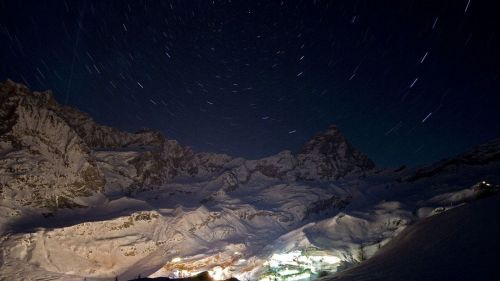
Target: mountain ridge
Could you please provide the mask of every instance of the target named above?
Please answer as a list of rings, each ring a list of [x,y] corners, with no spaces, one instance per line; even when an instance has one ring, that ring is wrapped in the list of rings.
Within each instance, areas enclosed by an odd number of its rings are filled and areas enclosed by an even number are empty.
[[[50,92],[32,92],[25,86],[8,81],[0,84],[0,239],[0,280],[92,280],[107,281],[132,279],[139,275],[155,277],[187,277],[205,271],[221,280],[236,276],[241,280],[262,278],[269,281],[276,272],[287,274],[301,268],[294,264],[277,264],[276,259],[294,255],[305,259],[313,255],[316,262],[324,257],[325,263],[307,269],[314,277],[322,267],[332,272],[354,265],[371,256],[408,226],[424,219],[497,192],[496,183],[500,182],[499,140],[494,140],[448,160],[421,167],[402,167],[395,170],[376,167],[370,159],[353,148],[337,128],[333,126],[311,138],[297,154],[286,150],[261,159],[251,160],[214,153],[196,153],[188,147],[149,130],[130,133],[97,124],[89,115],[57,103]]]
[[[133,134],[110,127],[97,124],[88,114],[67,106],[60,105],[54,98],[51,91],[31,92],[26,86],[8,80],[0,85],[0,97],[3,105],[0,113],[4,126],[0,130],[4,143],[9,143],[8,138],[14,138],[18,142],[22,142],[20,134],[8,134],[15,125],[25,128],[24,134],[33,128],[28,127],[34,120],[21,122],[18,117],[28,114],[47,115],[50,122],[56,120],[58,130],[66,130],[71,135],[67,141],[54,138],[50,142],[77,142],[88,161],[90,166],[94,168],[99,160],[96,155],[103,151],[123,150],[135,151],[136,155],[126,163],[135,169],[135,177],[130,185],[121,187],[129,192],[139,192],[147,186],[160,186],[176,177],[212,177],[223,171],[226,164],[234,162],[235,158],[225,154],[209,153],[194,153],[190,147],[180,144],[175,140],[165,138],[161,133],[145,130]],[[352,147],[334,125],[324,133],[318,135],[305,145],[303,151],[296,155],[284,152],[257,160],[243,160],[245,167],[271,177],[313,180],[319,179],[324,180],[336,179],[352,173],[358,173],[370,170],[374,167],[373,162]],[[87,181],[102,181],[98,186],[104,187],[104,177],[98,167],[73,175]],[[48,151],[45,160],[59,157],[66,157],[71,152],[66,145],[66,150],[52,153]],[[58,134],[55,128],[39,128],[34,135]],[[57,199],[42,198],[41,206],[56,205],[56,209],[60,205]],[[34,143],[30,143],[27,155],[34,147],[45,140],[36,137]],[[68,206],[78,204],[65,195],[64,200]],[[92,191],[77,194],[91,195]],[[6,181],[2,185],[10,185]],[[4,154],[9,152],[4,150]]]

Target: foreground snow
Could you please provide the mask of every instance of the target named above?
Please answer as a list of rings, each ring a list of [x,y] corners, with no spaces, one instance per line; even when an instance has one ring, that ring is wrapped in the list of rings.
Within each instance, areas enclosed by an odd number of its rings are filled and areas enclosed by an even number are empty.
[[[372,281],[421,280],[500,280],[500,272],[498,268],[500,261],[500,219],[500,195],[477,201],[431,217],[408,227],[370,259],[353,268],[343,272],[332,278],[328,277],[321,280],[342,281],[361,281],[368,280]]]
[[[56,216],[45,219],[39,217],[39,227],[28,233],[13,233],[2,237],[2,261],[1,276],[10,280],[27,280],[41,278],[48,280],[79,280],[86,276],[88,280],[113,280],[116,275],[120,280],[149,275],[158,270],[154,276],[189,276],[207,270],[220,279],[225,279],[233,276],[242,280],[263,277],[274,256],[313,248],[339,263],[331,265],[331,270],[369,257],[409,224],[422,218],[432,215],[471,199],[470,195],[465,197],[456,194],[474,194],[474,188],[461,190],[446,179],[446,184],[439,184],[439,179],[435,178],[434,195],[421,196],[421,184],[386,184],[393,176],[376,174],[364,179],[352,178],[317,187],[296,183],[270,183],[264,180],[256,181],[254,185],[245,185],[220,199],[214,199],[205,205],[198,204],[199,199],[214,193],[209,188],[211,181],[201,188],[196,184],[167,186],[165,190],[145,192],[133,199],[122,198],[104,202],[94,209],[61,211]],[[305,215],[322,198],[330,198],[335,195],[350,202],[347,206],[329,205],[322,211]],[[50,226],[53,220],[62,220],[55,229]],[[168,195],[176,190],[182,190],[188,194]],[[451,204],[451,198],[460,198]],[[86,222],[78,222],[83,216]],[[382,198],[392,198],[388,202]],[[401,200],[395,201],[394,195]]]

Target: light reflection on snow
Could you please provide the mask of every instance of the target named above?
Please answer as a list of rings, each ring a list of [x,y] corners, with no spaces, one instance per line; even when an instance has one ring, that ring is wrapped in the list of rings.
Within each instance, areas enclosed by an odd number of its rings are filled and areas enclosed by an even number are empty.
[[[177,263],[181,261],[183,259],[179,257],[175,257],[177,258],[173,258],[171,262],[173,263]]]
[[[225,271],[228,271],[220,266],[216,266],[216,267],[209,271],[210,276],[215,280],[222,280],[227,279],[227,277],[228,273]]]
[[[192,260],[189,258],[176,257],[171,260],[170,270],[166,271],[167,267],[149,277],[167,276],[171,278],[180,278],[194,276],[204,271],[208,271],[209,275],[215,280],[224,280],[233,277],[244,280],[275,281],[294,281],[307,280],[318,275],[322,272],[335,272],[342,259],[316,248],[310,248],[305,250],[297,250],[281,253],[276,253],[270,256],[268,260],[261,263],[255,263],[256,259],[253,257],[247,259],[240,257],[241,253],[237,252],[237,256],[225,261],[223,259],[212,263],[212,267],[205,260],[200,263],[206,266],[199,266],[200,260]]]
[[[259,281],[292,281],[309,279],[311,277],[318,274],[322,271],[335,272],[341,260],[340,258],[318,250],[306,251],[301,251],[298,250],[285,253],[279,253],[273,254],[269,260],[263,264],[267,267],[266,269],[259,279]]]

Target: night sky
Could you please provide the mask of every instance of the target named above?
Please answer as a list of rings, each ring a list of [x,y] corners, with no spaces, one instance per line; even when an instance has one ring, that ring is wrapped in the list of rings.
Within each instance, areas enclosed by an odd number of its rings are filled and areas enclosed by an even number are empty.
[[[0,0],[0,80],[10,79],[24,83],[35,90],[52,89],[58,101],[89,113],[97,122],[130,131],[135,131],[145,127],[160,131],[169,138],[174,138],[198,151],[222,152],[253,159],[273,154],[285,149],[298,151],[304,142],[331,124],[338,125],[351,143],[381,166],[417,165],[452,156],[500,135],[499,42],[497,1],[460,0],[446,1],[249,1],[138,1],[42,1]]]

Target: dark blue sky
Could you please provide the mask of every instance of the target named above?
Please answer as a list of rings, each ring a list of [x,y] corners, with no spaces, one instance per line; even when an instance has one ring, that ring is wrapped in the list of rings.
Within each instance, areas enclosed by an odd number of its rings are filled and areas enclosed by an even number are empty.
[[[430,162],[456,154],[500,135],[499,38],[495,1],[268,1],[34,1],[0,0],[0,79],[12,78],[37,90],[52,89],[60,102],[90,113],[98,122],[131,131],[146,127],[157,130],[199,151],[212,151],[253,158],[269,155],[285,149],[297,151],[305,141],[331,124],[337,124],[352,143],[381,166],[414,165]]]

